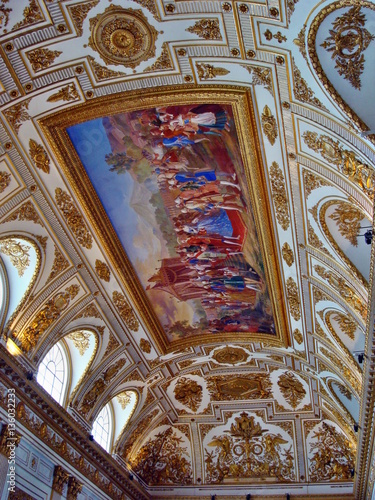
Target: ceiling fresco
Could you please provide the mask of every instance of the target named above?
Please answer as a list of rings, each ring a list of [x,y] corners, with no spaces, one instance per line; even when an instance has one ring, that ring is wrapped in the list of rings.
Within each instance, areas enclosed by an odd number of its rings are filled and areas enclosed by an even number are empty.
[[[375,478],[372,432],[375,406],[374,361],[374,281],[373,208],[375,187],[373,85],[375,34],[374,2],[289,0],[246,1],[164,0],[4,0],[0,4],[0,309],[2,331],[0,373],[0,420],[3,424],[7,389],[17,382],[17,415],[21,442],[31,435],[85,485],[92,485],[99,499],[244,498],[250,494],[256,498],[372,498]],[[36,380],[39,365],[56,342],[65,347],[69,361],[69,380],[60,404],[49,397]],[[108,404],[115,423],[108,453],[92,437],[93,423]]]

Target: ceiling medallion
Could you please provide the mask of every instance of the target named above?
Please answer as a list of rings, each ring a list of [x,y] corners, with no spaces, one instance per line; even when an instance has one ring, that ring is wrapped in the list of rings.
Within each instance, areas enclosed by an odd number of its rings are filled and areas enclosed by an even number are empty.
[[[240,363],[244,362],[248,359],[248,354],[244,350],[240,348],[226,346],[225,348],[215,351],[213,358],[217,363],[234,365]]]
[[[147,19],[141,10],[125,9],[118,6],[112,5],[103,12],[90,20],[90,25],[91,35],[89,39],[89,46],[100,54],[101,58],[108,64],[121,65],[127,67],[134,68],[144,61],[149,59],[155,55],[155,43],[158,33],[149,23]]]

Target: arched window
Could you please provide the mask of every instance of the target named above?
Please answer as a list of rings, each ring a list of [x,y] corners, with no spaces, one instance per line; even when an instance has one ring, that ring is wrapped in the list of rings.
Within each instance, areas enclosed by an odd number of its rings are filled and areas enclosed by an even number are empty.
[[[67,362],[63,347],[61,345],[59,341],[52,347],[40,363],[37,377],[37,381],[58,403],[63,404],[67,379]]]
[[[103,447],[106,451],[110,452],[110,446],[112,427],[112,422],[109,404],[106,404],[103,408],[97,417],[93,424],[92,434],[96,442]]]

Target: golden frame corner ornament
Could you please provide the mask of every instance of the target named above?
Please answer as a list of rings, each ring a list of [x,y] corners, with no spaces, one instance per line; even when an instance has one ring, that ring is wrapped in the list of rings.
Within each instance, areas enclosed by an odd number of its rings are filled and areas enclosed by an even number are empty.
[[[275,239],[275,232],[270,211],[271,204],[267,192],[256,125],[251,96],[247,89],[240,87],[205,85],[187,88],[173,87],[153,89],[147,92],[143,90],[101,97],[56,113],[41,119],[39,123],[61,167],[64,174],[112,265],[121,277],[122,284],[135,307],[136,313],[152,336],[159,349],[164,353],[191,346],[213,343],[244,342],[270,342],[285,347],[291,345],[284,299],[282,291],[282,280],[279,269]],[[129,259],[110,221],[67,133],[66,128],[91,120],[120,113],[160,107],[186,105],[194,103],[198,105],[207,104],[231,105],[250,198],[249,202],[253,208],[255,223],[264,265],[266,280],[272,305],[276,334],[239,332],[210,333],[169,341],[152,307]]]

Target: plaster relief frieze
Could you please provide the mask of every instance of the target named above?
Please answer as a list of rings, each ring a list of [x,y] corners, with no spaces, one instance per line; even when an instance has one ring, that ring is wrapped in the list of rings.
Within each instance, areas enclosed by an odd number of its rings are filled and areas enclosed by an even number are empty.
[[[194,24],[194,26],[187,28],[186,31],[196,34],[197,36],[206,40],[223,40],[220,31],[220,27],[219,23],[217,19],[201,19]]]
[[[358,328],[358,323],[351,317],[347,314],[338,312],[331,315],[327,318],[327,325],[331,331],[332,327],[331,319],[337,322],[339,327],[341,331],[345,333],[351,340],[355,340],[355,333]]]
[[[347,12],[336,18],[332,25],[333,30],[329,30],[330,36],[326,38],[321,45],[327,52],[331,52],[331,57],[335,62],[335,66],[340,76],[349,81],[352,86],[357,89],[361,89],[361,76],[364,70],[364,66],[365,60],[363,52],[367,49],[369,45],[375,38],[364,26],[366,22],[365,14],[361,10],[361,6],[354,6]]]
[[[140,325],[132,309],[125,298],[124,295],[114,290],[113,295],[113,303],[115,306],[121,317],[129,329],[133,331],[138,331]]]
[[[29,139],[29,153],[32,160],[36,167],[44,172],[44,173],[49,174],[50,170],[50,160],[44,147],[32,139]]]
[[[23,244],[19,241],[12,239],[5,239],[0,241],[0,252],[9,257],[12,264],[17,270],[20,277],[24,276],[24,273],[30,264],[30,256],[29,251],[31,247]]]
[[[295,480],[293,443],[287,433],[274,425],[270,425],[266,429],[260,418],[243,411],[239,416],[233,418],[229,429],[225,429],[218,435],[211,432],[205,437],[205,474],[207,483],[218,483],[241,480],[241,478],[252,479],[291,481]],[[209,446],[215,450],[209,450]]]
[[[239,347],[229,346],[217,350],[213,353],[212,357],[217,363],[221,364],[225,364],[236,365],[236,364],[246,362],[249,356],[247,352],[243,349]]]
[[[272,385],[268,374],[252,373],[251,377],[247,376],[220,375],[207,378],[207,385],[212,401],[231,401],[242,400],[265,399],[272,397]]]
[[[297,322],[301,316],[301,307],[300,298],[297,285],[293,278],[289,277],[286,283],[287,299],[290,313]]]
[[[110,280],[110,274],[111,276],[110,270],[107,264],[104,262],[98,259],[96,259],[95,264],[95,270],[100,279],[104,281],[109,282]]]

